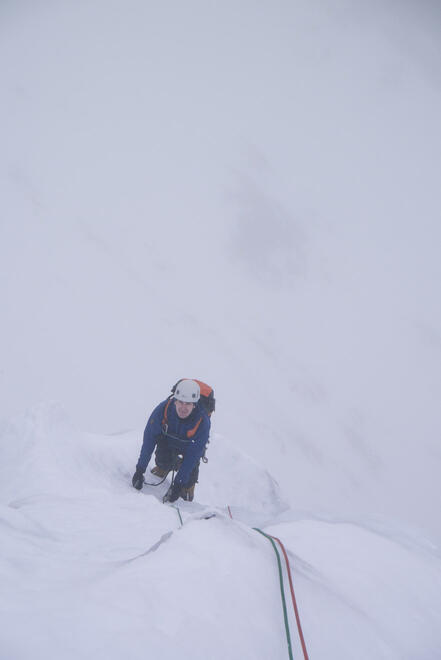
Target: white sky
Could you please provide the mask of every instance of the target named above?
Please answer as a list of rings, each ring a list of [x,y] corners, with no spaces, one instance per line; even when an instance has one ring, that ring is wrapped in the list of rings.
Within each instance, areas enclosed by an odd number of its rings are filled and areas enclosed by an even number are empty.
[[[441,538],[433,512],[439,510],[441,339],[439,238],[440,220],[441,89],[439,11],[429,3],[356,4],[347,2],[171,2],[155,6],[134,0],[127,3],[95,1],[83,4],[68,2],[3,3],[1,13],[0,68],[3,96],[0,112],[0,256],[4,274],[0,286],[3,350],[0,368],[2,416],[20,413],[38,401],[60,401],[81,428],[104,433],[142,427],[148,413],[180,375],[197,376],[212,383],[218,396],[217,430],[268,466],[300,508],[390,517],[422,528],[429,536]]]

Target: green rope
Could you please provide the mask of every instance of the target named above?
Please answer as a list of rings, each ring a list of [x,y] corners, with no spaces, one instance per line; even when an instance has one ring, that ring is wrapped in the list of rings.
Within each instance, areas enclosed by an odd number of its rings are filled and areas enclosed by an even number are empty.
[[[179,517],[181,525],[182,526],[183,526],[183,522],[179,507],[176,505],[172,505],[174,509],[175,508],[177,510]]]
[[[268,535],[261,530],[257,528],[252,528],[267,538],[271,543],[276,554],[277,558],[279,574],[280,587],[282,602],[286,634],[288,647],[288,651],[290,660],[293,660],[291,641],[288,619],[286,603],[284,590],[282,568],[281,564],[280,555],[275,543],[272,537]]]

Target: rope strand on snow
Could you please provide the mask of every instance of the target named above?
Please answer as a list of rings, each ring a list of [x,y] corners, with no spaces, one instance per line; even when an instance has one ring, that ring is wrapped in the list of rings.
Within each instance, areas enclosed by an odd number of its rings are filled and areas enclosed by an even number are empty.
[[[177,511],[179,518],[181,526],[182,528],[183,524],[183,521],[180,510],[178,505],[172,505]]]
[[[280,587],[282,602],[286,635],[287,638],[288,650],[290,660],[293,660],[291,640],[288,619],[284,589],[282,568],[281,564],[280,555],[278,550],[272,537],[268,535],[258,528],[252,528],[261,534],[268,539],[271,543],[274,550],[276,554],[278,566]]]
[[[300,620],[293,584],[291,572],[289,561],[286,550],[281,540],[276,537],[271,536],[273,539],[278,542],[282,550],[285,560],[289,581],[292,601],[296,619],[298,632],[301,644],[304,657],[305,660],[309,660]]]
[[[289,632],[289,626],[287,625],[286,610],[286,604],[283,583],[283,578],[281,570],[280,556],[274,542],[275,540],[279,544],[284,556],[289,582],[292,602],[297,625],[297,628],[304,658],[304,660],[309,660],[309,658],[303,633],[294,589],[289,559],[285,548],[282,542],[279,538],[269,535],[257,528],[253,528],[270,540],[277,555],[279,570],[279,575],[281,583],[282,600],[285,620],[285,626],[287,629],[287,635],[290,657],[291,659],[292,655],[291,642]],[[231,509],[228,504],[227,508],[230,518],[233,519]]]
[[[292,602],[296,620],[298,632],[304,657],[304,660],[309,660],[300,620],[293,584],[290,566],[288,556],[285,547],[279,538],[267,534],[257,527],[253,529],[269,540],[276,555],[278,567],[280,588],[288,650],[290,660],[293,660],[291,637],[288,618],[283,577],[282,565],[279,552],[276,545],[275,540],[278,543],[284,556],[289,582]],[[184,524],[181,513],[178,505],[172,505],[178,513],[181,528]],[[230,518],[233,519],[233,517],[230,506],[226,505]],[[174,480],[174,471],[173,469],[172,480],[172,485]]]
[[[153,486],[155,487],[161,485],[166,479],[168,475],[167,473],[160,482],[155,483],[151,483],[144,480],[143,484],[149,486]]]

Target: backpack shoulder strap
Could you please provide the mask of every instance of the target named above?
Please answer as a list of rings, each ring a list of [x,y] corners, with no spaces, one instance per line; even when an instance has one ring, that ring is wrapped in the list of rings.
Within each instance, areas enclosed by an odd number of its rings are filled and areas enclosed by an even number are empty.
[[[202,421],[202,417],[200,417],[193,428],[187,431],[187,437],[190,438],[194,437]]]
[[[173,397],[169,397],[166,404],[164,408],[162,423],[162,426],[166,425],[168,420],[167,415],[169,406]]]

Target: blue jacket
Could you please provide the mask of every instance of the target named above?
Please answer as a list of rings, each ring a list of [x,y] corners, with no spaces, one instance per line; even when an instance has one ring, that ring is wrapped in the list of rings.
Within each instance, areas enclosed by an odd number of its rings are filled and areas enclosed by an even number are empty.
[[[167,410],[167,428],[166,433],[163,427],[164,411],[169,399],[166,399],[155,408],[148,421],[144,432],[143,443],[136,469],[144,473],[150,460],[158,440],[162,437],[168,442],[170,446],[183,456],[183,462],[175,477],[175,487],[185,486],[190,477],[191,473],[202,456],[209,437],[210,425],[210,420],[202,405],[198,403],[190,415],[184,419],[179,418],[177,414],[174,399],[171,400]]]

